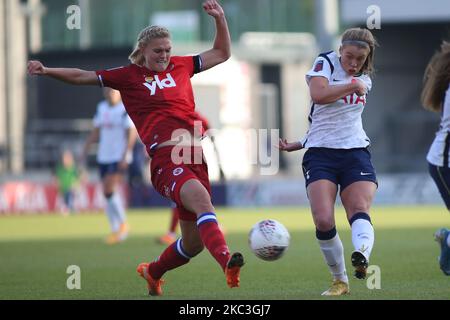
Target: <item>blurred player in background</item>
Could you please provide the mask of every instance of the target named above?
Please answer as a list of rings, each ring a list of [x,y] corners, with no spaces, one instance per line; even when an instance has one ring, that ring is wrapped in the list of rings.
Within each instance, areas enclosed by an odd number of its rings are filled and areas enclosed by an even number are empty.
[[[75,211],[74,203],[75,191],[78,185],[80,179],[79,172],[75,165],[73,153],[67,149],[63,151],[61,159],[61,163],[58,164],[56,168],[55,175],[59,193],[63,200],[63,206],[61,209],[63,214],[69,213],[74,213]]]
[[[105,87],[103,91],[105,99],[98,104],[96,113],[93,120],[94,128],[87,139],[83,150],[82,159],[83,163],[91,145],[98,140],[97,158],[106,204],[105,211],[108,218],[111,230],[111,234],[105,239],[108,244],[114,244],[123,241],[127,238],[129,230],[124,204],[117,190],[122,182],[123,176],[128,166],[132,159],[132,152],[137,136],[136,130],[123,105],[119,91]]]
[[[161,237],[157,238],[157,242],[161,244],[169,245],[176,241],[177,237],[176,229],[178,225],[179,219],[179,214],[178,209],[175,203],[172,203],[171,212],[171,217],[168,232]],[[224,181],[225,177],[220,161],[219,154],[215,142],[214,137],[215,136],[211,135],[207,137],[209,137],[213,146],[214,151],[216,155],[218,161],[219,173],[219,179],[221,182]],[[200,113],[196,112],[198,119],[202,121],[203,130],[208,131],[210,128],[208,120],[203,116]],[[225,234],[223,227],[221,225],[221,231]]]
[[[423,106],[428,110],[441,113],[441,120],[439,129],[427,155],[427,159],[429,166],[429,172],[436,184],[449,212],[450,210],[450,172],[449,163],[450,141],[450,42],[443,41],[441,48],[431,59],[426,69],[424,77],[424,85],[421,96]],[[445,275],[450,275],[450,230],[443,228],[435,232],[435,240],[439,242],[441,249],[439,260],[440,267]]]
[[[302,165],[306,183],[307,192],[316,229],[316,236],[326,262],[333,277],[332,286],[321,294],[335,296],[349,293],[349,287],[344,258],[344,249],[335,226],[334,207],[339,187],[340,196],[352,231],[352,240],[355,251],[351,255],[352,264],[355,268],[355,277],[364,280],[374,242],[374,231],[369,214],[370,207],[377,187],[375,170],[371,162],[371,155],[368,149],[370,141],[363,129],[361,115],[364,109],[367,94],[372,85],[370,75],[373,70],[373,61],[376,41],[368,29],[353,28],[345,31],[342,36],[342,42],[338,54],[332,51],[319,55],[310,71],[306,75],[312,101],[309,117],[310,126],[305,138],[299,142],[289,143],[281,138],[279,145],[280,149],[286,151],[298,150],[304,147],[308,149],[304,156]]]
[[[147,167],[148,157],[144,144],[138,139],[137,139],[132,151],[132,161],[128,167],[128,185],[132,188],[138,188],[145,185],[145,181],[144,170]]]
[[[129,57],[132,64],[123,67],[95,72],[69,68],[47,68],[38,61],[29,61],[28,72],[32,75],[46,75],[72,84],[99,85],[111,87],[120,91],[127,111],[133,121],[151,158],[151,174],[153,186],[159,193],[175,202],[179,210],[182,237],[164,251],[157,260],[150,263],[141,263],[136,270],[146,280],[150,295],[161,295],[162,276],[168,271],[186,264],[206,247],[225,273],[227,285],[232,288],[240,285],[240,270],[244,263],[243,256],[237,252],[231,254],[224,237],[218,226],[215,210],[211,201],[211,193],[207,166],[203,160],[203,153],[200,142],[202,132],[196,128],[201,122],[195,114],[195,104],[190,78],[195,74],[209,69],[227,60],[230,56],[231,41],[225,15],[221,6],[214,0],[208,0],[203,3],[203,8],[207,14],[214,18],[216,30],[215,40],[212,48],[196,56],[171,56],[172,45],[169,31],[165,28],[151,25],[140,32],[135,49]],[[184,157],[178,164],[179,157]]]
[[[175,203],[172,203],[171,208],[171,217],[168,232],[160,237],[157,238],[157,242],[160,244],[169,245],[173,243],[177,240],[177,232],[176,232],[179,220],[179,216],[178,209]]]

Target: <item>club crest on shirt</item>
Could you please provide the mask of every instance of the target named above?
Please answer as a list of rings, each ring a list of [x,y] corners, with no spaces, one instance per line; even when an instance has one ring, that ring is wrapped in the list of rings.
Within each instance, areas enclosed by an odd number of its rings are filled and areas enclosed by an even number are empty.
[[[183,173],[183,168],[178,167],[173,170],[173,175],[176,176],[181,175],[179,174]]]
[[[154,79],[153,77],[149,76],[145,76],[145,80],[147,83],[151,83]]]
[[[321,60],[317,62],[314,67],[314,72],[318,72],[323,70],[323,62],[325,61]]]

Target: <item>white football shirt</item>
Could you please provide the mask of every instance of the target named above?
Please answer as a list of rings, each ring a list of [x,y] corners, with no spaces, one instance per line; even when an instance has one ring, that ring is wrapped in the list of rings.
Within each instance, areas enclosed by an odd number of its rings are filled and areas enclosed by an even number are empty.
[[[450,136],[449,131],[450,133],[450,84],[445,94],[440,125],[439,129],[431,146],[427,155],[427,161],[432,164],[436,166],[444,167],[449,167]]]
[[[103,164],[111,163],[120,161],[123,157],[128,143],[128,129],[134,126],[124,107],[125,106],[121,102],[113,106],[110,106],[107,101],[101,101],[97,107],[97,111],[93,119],[94,126],[99,129],[99,139],[97,155],[97,159],[98,163]]]
[[[312,103],[309,118],[310,125],[305,137],[300,141],[305,148],[320,147],[338,149],[346,149],[366,147],[370,145],[370,140],[363,129],[361,116],[366,102],[366,95],[360,97],[354,94],[340,99],[332,103],[323,105]],[[308,84],[312,77],[323,77],[327,79],[330,85],[341,85],[351,83],[354,78],[363,81],[369,91],[372,86],[371,78],[365,74],[357,76],[351,76],[346,73],[341,65],[339,57],[333,50],[319,55],[315,61],[313,67],[306,75],[306,80]]]

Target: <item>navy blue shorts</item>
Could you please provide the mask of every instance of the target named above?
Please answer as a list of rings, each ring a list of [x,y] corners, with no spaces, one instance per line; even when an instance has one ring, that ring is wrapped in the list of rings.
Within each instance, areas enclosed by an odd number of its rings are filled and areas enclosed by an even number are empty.
[[[429,172],[431,176],[436,184],[441,195],[445,203],[448,210],[450,210],[450,168],[446,167],[441,167],[433,165],[429,163]]]
[[[99,166],[99,172],[102,179],[107,175],[120,173],[124,173],[123,172],[119,167],[119,162],[115,162],[111,163],[103,164],[98,164]]]
[[[311,183],[318,180],[323,179],[329,180],[339,186],[341,191],[351,184],[358,181],[369,181],[373,182],[378,186],[375,170],[371,162],[371,154],[367,148],[341,149],[319,148],[309,148],[303,158],[302,166],[306,184],[306,188]]]

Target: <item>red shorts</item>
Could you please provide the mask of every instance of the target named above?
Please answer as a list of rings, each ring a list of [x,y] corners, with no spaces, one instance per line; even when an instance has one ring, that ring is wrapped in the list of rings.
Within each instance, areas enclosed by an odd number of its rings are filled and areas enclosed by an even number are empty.
[[[185,209],[181,202],[180,195],[181,188],[185,182],[191,179],[198,180],[207,190],[211,196],[211,191],[208,174],[208,168],[205,160],[203,156],[203,152],[201,147],[192,147],[191,150],[192,155],[191,160],[192,164],[185,163],[175,164],[171,157],[174,146],[167,146],[156,150],[152,158],[150,166],[152,183],[155,189],[163,196],[170,199],[175,202],[179,211],[180,220],[197,221],[197,216],[195,213]],[[201,163],[195,165],[194,160],[201,159]],[[182,149],[179,156],[183,156]]]

